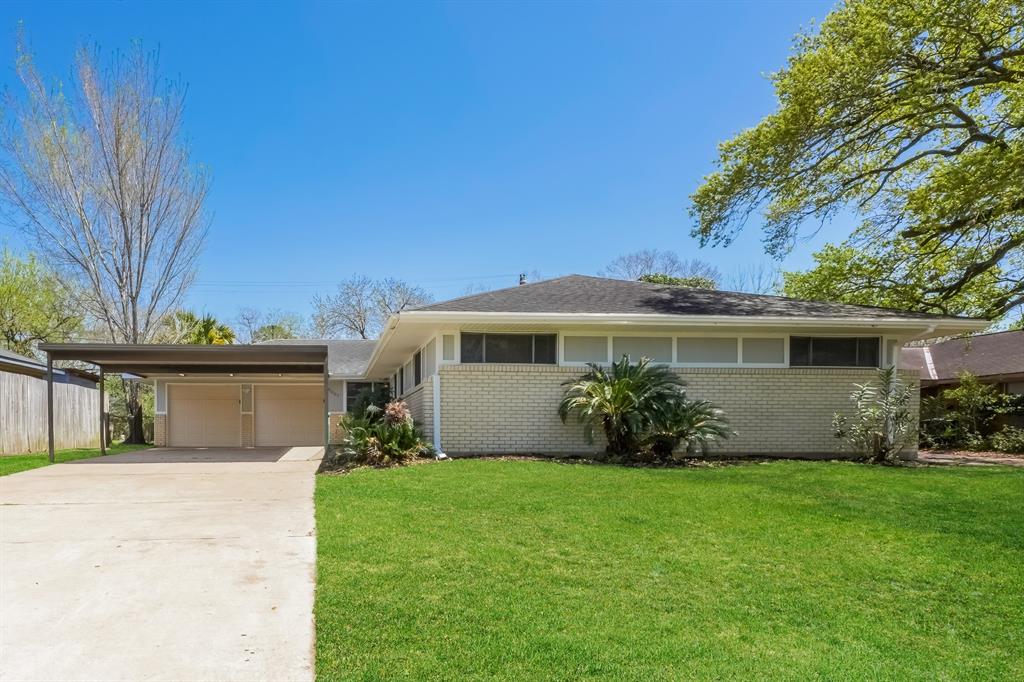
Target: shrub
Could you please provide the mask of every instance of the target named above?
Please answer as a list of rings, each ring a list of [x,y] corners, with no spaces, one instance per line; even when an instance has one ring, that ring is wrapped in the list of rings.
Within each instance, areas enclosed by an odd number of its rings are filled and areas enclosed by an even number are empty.
[[[583,425],[585,438],[592,443],[595,429],[601,428],[607,442],[607,452],[614,457],[629,458],[636,457],[640,452],[642,443],[656,424],[664,423],[670,413],[684,398],[684,383],[680,376],[665,366],[652,364],[648,358],[641,358],[638,363],[632,365],[626,355],[606,369],[595,363],[588,364],[589,371],[580,377],[563,383],[567,388],[559,406],[559,415],[564,423],[573,413]]]
[[[914,390],[900,379],[893,366],[879,370],[876,381],[856,385],[849,399],[856,405],[851,419],[836,412],[833,418],[833,426],[836,436],[871,463],[896,463],[900,453],[913,439],[916,416],[908,409]]]
[[[351,462],[376,466],[388,466],[404,463],[417,456],[430,454],[433,447],[424,441],[409,412],[407,405],[402,401],[391,401],[383,410],[374,406],[368,407],[362,417],[349,415],[341,419],[345,435],[341,445],[341,456]]]
[[[991,444],[993,449],[1000,452],[1019,454],[1024,454],[1024,429],[1011,426],[1005,426],[1002,430],[994,434],[991,438]]]
[[[711,445],[735,435],[731,428],[723,410],[706,400],[689,400],[684,398],[670,411],[660,423],[656,424],[647,444],[655,458],[664,461],[671,459],[675,451],[683,444],[688,455],[698,451],[705,455]]]

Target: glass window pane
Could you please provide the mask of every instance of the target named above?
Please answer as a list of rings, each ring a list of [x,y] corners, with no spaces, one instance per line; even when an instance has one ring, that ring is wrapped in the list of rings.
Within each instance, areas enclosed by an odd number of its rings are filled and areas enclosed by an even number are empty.
[[[857,366],[864,367],[879,367],[879,338],[860,338],[857,342]]]
[[[790,339],[790,366],[807,366],[811,365],[810,348],[811,341],[810,337],[802,337],[792,336]]]
[[[416,352],[413,359],[414,369],[414,385],[417,386],[422,382],[422,356],[421,352]]]
[[[372,384],[368,382],[349,381],[346,385],[346,406],[350,412],[360,394],[364,391],[372,388]]]
[[[533,358],[533,336],[528,334],[486,334],[484,339],[485,347],[484,357],[487,363],[531,363]]]
[[[613,337],[613,360],[617,361],[624,355],[628,355],[632,363],[638,362],[642,356],[656,362],[672,362],[672,339],[668,337]]]
[[[778,338],[743,338],[743,364],[780,364],[784,362],[784,339]]]
[[[557,361],[557,335],[553,334],[539,334],[534,336],[534,364],[555,364]]]
[[[738,360],[738,343],[736,338],[700,338],[682,337],[677,339],[677,360],[681,363],[707,363],[736,364]]]
[[[483,334],[475,333],[464,333],[461,334],[461,362],[466,363],[482,363],[484,359],[483,356]]]
[[[852,338],[814,337],[812,344],[812,365],[817,366],[856,366],[857,339]]]
[[[563,342],[564,360],[568,362],[589,362],[608,363],[608,351],[607,336],[565,336]]]

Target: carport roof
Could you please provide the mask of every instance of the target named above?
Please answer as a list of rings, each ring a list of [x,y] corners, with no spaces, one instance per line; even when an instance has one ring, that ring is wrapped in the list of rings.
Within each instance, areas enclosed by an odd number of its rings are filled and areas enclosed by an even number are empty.
[[[329,349],[322,343],[275,345],[266,344],[248,345],[189,345],[145,344],[68,343],[64,344],[40,344],[40,350],[47,352],[53,360],[80,361],[98,365],[107,373],[129,373],[144,377],[157,374],[198,373],[220,374],[225,373],[300,373],[323,374]]]

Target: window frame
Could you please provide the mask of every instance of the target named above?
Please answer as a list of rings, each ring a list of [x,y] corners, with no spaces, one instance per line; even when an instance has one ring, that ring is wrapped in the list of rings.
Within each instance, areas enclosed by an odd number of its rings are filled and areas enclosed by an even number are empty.
[[[883,368],[887,366],[887,360],[884,355],[886,348],[886,340],[892,340],[899,343],[897,339],[880,334],[791,334],[790,337],[807,338],[813,340],[809,349],[809,359],[812,364],[800,365],[789,364],[790,367],[798,369],[854,369],[867,370]],[[813,342],[814,338],[843,339],[853,339],[858,341],[862,339],[875,339],[878,344],[878,362],[874,365],[823,365],[813,364]],[[855,344],[857,354],[859,355],[859,344]]]
[[[459,364],[478,365],[489,365],[558,366],[561,352],[561,336],[560,332],[542,331],[534,332],[528,331],[518,332],[494,332],[460,331],[457,338],[458,358]],[[496,336],[517,336],[522,337],[527,336],[531,338],[531,362],[487,362],[487,335]],[[477,362],[466,361],[462,356],[463,337],[467,334],[478,335],[482,337],[481,342],[481,360]],[[536,336],[555,336],[554,357],[552,362],[536,362],[537,349]]]

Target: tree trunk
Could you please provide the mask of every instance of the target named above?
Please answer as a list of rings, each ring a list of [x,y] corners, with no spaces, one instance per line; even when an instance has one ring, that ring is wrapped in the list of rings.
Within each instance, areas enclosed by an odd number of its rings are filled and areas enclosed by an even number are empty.
[[[145,437],[143,421],[143,412],[140,397],[139,387],[137,383],[132,381],[124,381],[126,410],[127,414],[127,434],[125,440],[126,443],[139,444],[145,444]]]

